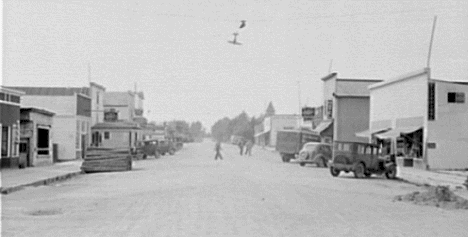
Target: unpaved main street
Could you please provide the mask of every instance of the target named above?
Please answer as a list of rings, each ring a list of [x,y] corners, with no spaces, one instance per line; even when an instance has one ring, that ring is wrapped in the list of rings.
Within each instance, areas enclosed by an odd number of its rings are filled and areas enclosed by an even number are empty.
[[[327,169],[282,163],[277,154],[254,147],[252,157],[239,156],[235,146],[223,145],[225,160],[214,161],[214,144],[208,141],[200,144],[187,144],[177,155],[135,162],[135,170],[128,172],[89,174],[64,182],[53,185],[27,189],[7,195],[2,196],[2,236],[426,236],[468,236],[468,212],[464,210],[446,210],[392,201],[395,195],[408,193],[420,189],[408,184],[379,177],[357,180],[349,173],[333,179]]]

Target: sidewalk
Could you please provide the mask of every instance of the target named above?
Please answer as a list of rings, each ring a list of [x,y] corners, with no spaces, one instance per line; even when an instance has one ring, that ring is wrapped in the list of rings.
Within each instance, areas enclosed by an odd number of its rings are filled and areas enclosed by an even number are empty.
[[[56,163],[50,166],[36,167],[30,167],[23,169],[1,169],[1,175],[0,181],[1,185],[0,189],[0,193],[5,194],[19,190],[27,186],[32,186],[43,185],[48,184],[55,181],[65,179],[81,174],[80,168],[83,160],[75,160],[71,161]]]
[[[410,183],[418,185],[425,185],[436,186],[440,185],[445,186],[449,186],[450,189],[460,196],[468,200],[468,189],[463,185],[466,180],[468,176],[468,172],[458,171],[430,171],[412,168],[402,167],[398,167],[398,172],[397,176],[401,179]]]

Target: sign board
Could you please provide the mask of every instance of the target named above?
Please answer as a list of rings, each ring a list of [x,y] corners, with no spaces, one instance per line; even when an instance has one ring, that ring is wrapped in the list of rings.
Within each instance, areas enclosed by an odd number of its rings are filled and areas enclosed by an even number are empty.
[[[304,120],[305,121],[309,121],[313,120],[313,118],[315,115],[315,108],[311,107],[303,107],[302,110],[302,116]]]
[[[105,112],[104,115],[104,121],[107,122],[114,122],[118,120],[118,113],[115,109],[111,109],[111,110]]]

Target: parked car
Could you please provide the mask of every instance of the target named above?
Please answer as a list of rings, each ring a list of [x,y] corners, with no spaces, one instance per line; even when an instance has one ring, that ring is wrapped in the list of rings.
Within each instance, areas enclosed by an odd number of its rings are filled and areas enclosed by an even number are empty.
[[[141,149],[144,155],[143,154],[143,159],[146,159],[148,155],[149,156],[155,156],[155,158],[159,158],[160,156],[160,154],[158,150],[158,141],[157,139],[153,139],[151,140],[146,140],[142,142],[142,146]]]
[[[333,160],[329,163],[331,175],[335,177],[339,175],[341,171],[348,172],[353,172],[356,178],[369,177],[373,174],[385,174],[386,178],[392,179],[396,178],[397,172],[395,160],[392,156],[384,157],[380,156],[380,150],[377,144],[354,142],[349,142],[335,141],[333,149]]]
[[[171,141],[166,139],[167,140],[160,140],[158,146],[158,150],[159,154],[164,155],[167,153],[171,155],[175,154],[176,148],[174,142]]]
[[[305,166],[305,164],[315,164],[319,167],[327,167],[328,162],[331,160],[332,154],[332,148],[331,144],[322,143],[318,142],[309,142],[303,145],[303,147],[299,153],[296,163],[297,161],[301,166]]]
[[[307,130],[285,130],[283,131],[278,131],[277,136],[276,146],[276,150],[280,153],[281,158],[283,162],[288,162],[292,159],[296,158],[304,144],[308,142],[321,142],[321,136],[315,132]]]

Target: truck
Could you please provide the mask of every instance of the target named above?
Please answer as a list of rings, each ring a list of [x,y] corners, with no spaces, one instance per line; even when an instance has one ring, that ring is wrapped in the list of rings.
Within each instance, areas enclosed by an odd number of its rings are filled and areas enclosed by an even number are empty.
[[[321,142],[321,138],[319,134],[311,130],[300,129],[302,130],[288,130],[278,131],[277,134],[276,150],[280,153],[281,158],[283,162],[290,162],[291,159],[295,159],[299,153],[305,143],[310,142]]]

